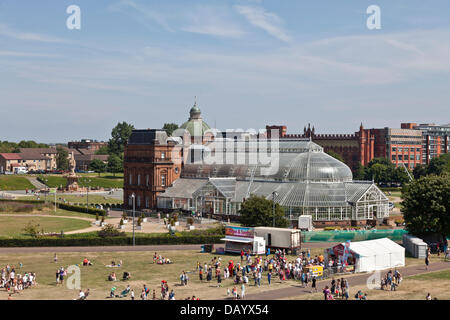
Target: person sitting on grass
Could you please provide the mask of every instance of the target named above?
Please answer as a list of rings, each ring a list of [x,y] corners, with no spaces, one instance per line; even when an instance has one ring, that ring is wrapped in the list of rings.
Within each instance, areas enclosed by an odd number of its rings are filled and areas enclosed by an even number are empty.
[[[117,280],[115,272],[113,272],[108,276],[108,280],[111,281],[115,281]]]
[[[110,298],[114,298],[115,296],[115,292],[117,288],[116,287],[112,287],[110,291]]]
[[[93,265],[90,260],[89,261],[86,257],[83,261],[83,266],[92,266]]]
[[[126,271],[123,273],[123,276],[122,280],[125,281],[129,280],[131,277],[130,273]]]

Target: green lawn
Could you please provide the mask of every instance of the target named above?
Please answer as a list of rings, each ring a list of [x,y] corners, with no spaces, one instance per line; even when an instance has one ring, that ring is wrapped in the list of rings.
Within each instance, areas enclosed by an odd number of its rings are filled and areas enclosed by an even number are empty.
[[[124,200],[108,197],[109,196],[91,194],[90,192],[89,197],[89,204],[101,204],[105,203],[112,204],[122,204]],[[65,199],[69,204],[79,203],[85,205],[87,200],[86,193],[81,195],[57,195],[57,201],[62,203]],[[36,197],[29,197],[25,196],[23,197],[18,197],[18,200],[25,200],[36,199]],[[48,194],[47,199],[48,200],[54,201],[54,196]],[[45,200],[45,196],[40,195],[40,200]]]
[[[34,186],[30,183],[28,179],[22,176],[8,175],[4,175],[6,176],[0,176],[0,190],[3,191],[26,190],[24,189],[34,189]]]
[[[410,279],[419,280],[435,280],[433,279],[442,280],[450,280],[450,270],[444,270],[442,271],[432,272],[409,277]]]
[[[91,226],[90,222],[82,220],[76,219],[52,217],[23,217],[19,216],[15,217],[11,216],[0,216],[0,237],[13,238],[20,238],[29,237],[23,229],[30,223],[34,225],[39,224],[39,229],[43,229],[46,232],[57,232],[64,231],[64,232],[86,228]]]
[[[81,176],[79,180],[78,179],[78,184],[83,187],[88,186],[92,188],[98,187],[105,188],[123,188],[123,178],[119,176],[114,179],[108,176],[99,178],[100,177],[86,176]],[[64,176],[48,175],[42,175],[38,177],[40,177],[48,187],[53,188],[63,186],[64,188],[67,184],[67,180]]]

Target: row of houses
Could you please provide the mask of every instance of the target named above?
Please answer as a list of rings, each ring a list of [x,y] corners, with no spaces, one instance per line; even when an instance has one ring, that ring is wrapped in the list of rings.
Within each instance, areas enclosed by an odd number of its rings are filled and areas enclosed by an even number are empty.
[[[20,148],[20,152],[16,153],[0,153],[0,173],[9,172],[14,172],[14,168],[23,167],[30,171],[53,171],[57,169],[56,157],[58,152],[55,146],[50,148]],[[73,158],[75,161],[77,171],[85,171],[89,170],[89,165],[93,160],[98,159],[106,163],[109,155],[95,155],[96,150],[85,148],[70,148],[62,147],[68,152],[69,156],[68,155],[69,160]]]

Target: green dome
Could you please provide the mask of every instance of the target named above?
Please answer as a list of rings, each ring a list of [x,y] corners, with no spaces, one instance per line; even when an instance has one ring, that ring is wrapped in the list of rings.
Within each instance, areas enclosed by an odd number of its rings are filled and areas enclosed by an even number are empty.
[[[184,123],[180,126],[181,129],[185,129],[189,132],[191,136],[200,137],[198,136],[203,136],[206,131],[211,129],[209,125],[201,119],[201,112],[199,108],[196,103],[195,103],[193,107],[190,110],[190,116],[188,121]]]

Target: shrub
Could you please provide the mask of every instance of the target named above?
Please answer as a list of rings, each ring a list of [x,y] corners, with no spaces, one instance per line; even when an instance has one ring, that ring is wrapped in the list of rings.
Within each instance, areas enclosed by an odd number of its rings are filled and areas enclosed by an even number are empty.
[[[111,224],[107,224],[101,229],[103,230],[98,231],[98,236],[104,238],[113,237],[117,237],[125,234],[119,230]]]
[[[23,230],[25,233],[33,237],[34,238],[36,238],[40,236],[40,232],[41,232],[39,229],[40,225],[38,224],[34,224],[31,222],[29,222],[25,228]]]
[[[82,206],[78,206],[60,203],[56,205],[61,209],[67,210],[70,211],[74,211],[78,212],[91,214],[93,215],[98,213],[99,215],[104,216],[106,215],[106,211],[104,210],[93,208],[87,208]]]
[[[187,224],[189,225],[193,225],[194,223],[194,218],[190,217],[189,216],[186,220]]]

